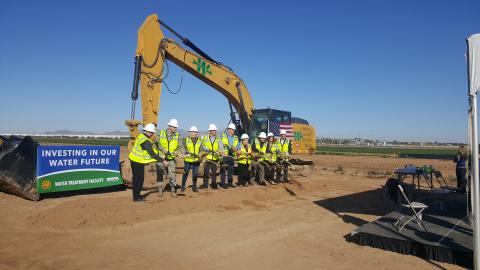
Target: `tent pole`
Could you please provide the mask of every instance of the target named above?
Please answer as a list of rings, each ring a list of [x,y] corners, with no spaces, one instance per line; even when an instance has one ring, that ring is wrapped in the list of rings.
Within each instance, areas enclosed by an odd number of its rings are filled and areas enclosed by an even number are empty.
[[[473,216],[474,248],[474,268],[479,270],[478,266],[480,262],[480,241],[479,243],[480,224],[479,220],[480,214],[480,209],[479,198],[480,194],[479,189],[479,162],[478,155],[479,157],[478,138],[478,130],[477,95],[475,94],[471,96],[471,106],[472,128],[472,162],[473,176],[472,183],[473,199],[472,203],[473,211]]]
[[[472,188],[473,174],[473,168],[471,168],[472,154],[472,144],[473,146],[472,137],[473,139],[472,132],[473,134],[472,123],[473,123],[471,111],[472,107],[471,106],[471,97],[469,96],[468,119],[468,141],[467,139],[468,145],[468,156],[467,177],[466,189],[467,193],[467,211],[466,211],[468,223],[472,225],[473,223],[473,211],[471,203],[473,200]]]

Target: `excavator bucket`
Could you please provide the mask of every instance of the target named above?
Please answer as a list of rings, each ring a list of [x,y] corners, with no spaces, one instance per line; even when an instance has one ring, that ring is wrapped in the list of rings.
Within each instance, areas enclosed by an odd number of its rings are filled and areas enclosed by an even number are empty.
[[[290,170],[290,174],[293,176],[303,176],[303,177],[307,176],[311,176],[315,171],[315,165],[313,161],[309,160],[304,160],[297,158],[291,158],[290,160],[289,158]]]
[[[35,201],[40,198],[36,189],[36,151],[38,144],[30,137],[21,138],[12,136],[8,138],[4,137],[0,138],[0,190]]]

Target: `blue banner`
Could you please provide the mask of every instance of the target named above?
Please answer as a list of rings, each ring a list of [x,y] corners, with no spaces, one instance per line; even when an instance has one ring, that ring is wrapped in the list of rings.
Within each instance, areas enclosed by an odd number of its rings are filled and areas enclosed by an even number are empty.
[[[100,187],[109,186],[123,183],[120,174],[119,158],[120,150],[120,146],[39,146],[37,150],[37,190],[41,193]]]

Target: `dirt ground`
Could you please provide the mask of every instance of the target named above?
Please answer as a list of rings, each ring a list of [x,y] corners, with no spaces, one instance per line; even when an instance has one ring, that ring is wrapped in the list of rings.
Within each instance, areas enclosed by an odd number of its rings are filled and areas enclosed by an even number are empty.
[[[148,194],[146,203],[132,203],[130,190],[100,194],[80,195],[32,202],[0,192],[0,269],[241,269],[457,269],[457,266],[429,261],[418,258],[361,246],[347,242],[344,237],[357,227],[397,208],[390,201],[382,200],[378,189],[387,180],[385,174],[407,164],[421,165],[432,164],[448,176],[454,175],[454,163],[449,161],[371,157],[321,156],[313,157],[317,168],[310,177],[294,177],[293,183],[271,186],[240,187],[226,190],[204,191],[194,195],[189,189],[184,197],[172,198],[168,194],[160,199],[155,192]]]

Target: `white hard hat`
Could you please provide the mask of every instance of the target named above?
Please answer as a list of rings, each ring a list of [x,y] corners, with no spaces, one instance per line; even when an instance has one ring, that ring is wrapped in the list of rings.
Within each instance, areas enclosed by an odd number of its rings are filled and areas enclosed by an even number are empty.
[[[216,131],[217,129],[216,125],[214,124],[210,124],[208,128],[209,131]]]
[[[242,134],[241,136],[241,140],[248,139],[249,139],[249,136],[246,134]]]
[[[178,122],[176,119],[172,119],[166,124],[169,126],[177,128],[179,127]]]
[[[269,132],[267,136],[268,137],[274,137],[274,134],[271,132]]]
[[[286,135],[287,134],[286,130],[282,129],[280,131],[280,135]]]
[[[196,126],[191,126],[189,130],[189,132],[198,132],[198,130]]]
[[[260,134],[258,136],[259,138],[266,139],[266,135],[265,132],[260,132]]]
[[[143,128],[144,131],[146,131],[150,132],[155,133],[156,131],[155,125],[151,123],[146,124]]]
[[[235,124],[234,123],[230,123],[228,126],[228,130],[229,129],[235,130],[236,128]]]

